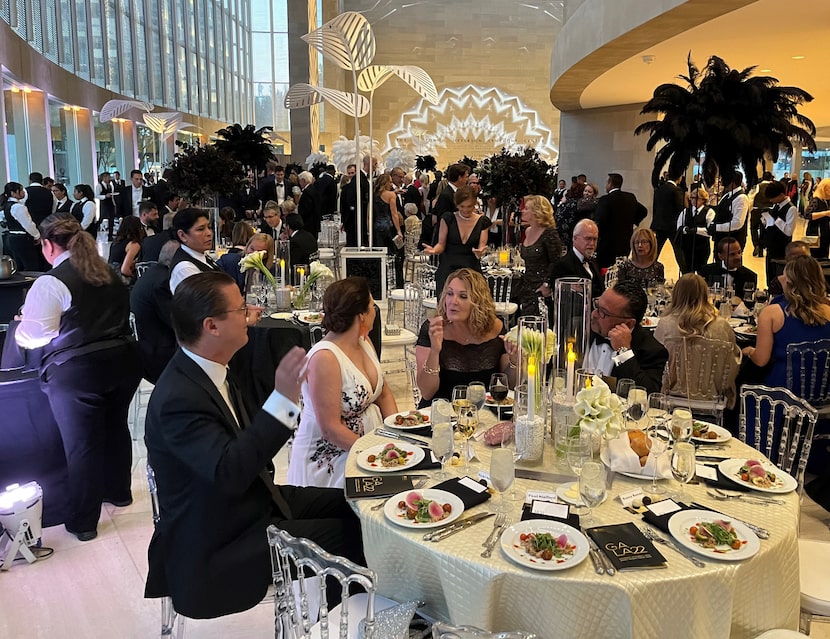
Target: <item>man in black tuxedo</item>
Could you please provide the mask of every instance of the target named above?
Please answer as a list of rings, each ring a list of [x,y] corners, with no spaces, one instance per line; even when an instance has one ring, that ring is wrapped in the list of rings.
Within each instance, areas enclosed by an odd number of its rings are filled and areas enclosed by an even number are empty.
[[[155,201],[152,188],[144,186],[142,171],[136,170],[132,170],[130,174],[130,183],[118,194],[117,201],[118,212],[121,218],[123,218],[133,215],[137,217],[139,213],[138,207],[140,202],[144,200],[150,200]]]
[[[288,228],[289,236],[290,266],[301,264],[309,265],[310,261],[310,255],[318,251],[318,246],[316,238],[310,233],[304,229],[304,222],[302,217],[298,213],[293,213],[286,216],[283,222]]]
[[[599,198],[593,218],[599,228],[599,241],[597,249],[597,259],[600,268],[606,268],[614,264],[616,257],[629,255],[630,251],[630,242],[634,227],[638,225],[647,215],[646,207],[638,202],[634,194],[622,191],[623,177],[617,173],[609,173],[606,185],[607,194]]]
[[[731,286],[738,297],[743,295],[744,286],[748,281],[757,286],[757,274],[741,264],[743,249],[737,238],[727,237],[720,240],[717,245],[717,260],[713,263],[707,264],[698,269],[698,274],[704,278],[710,286],[718,284],[723,288]]]
[[[303,220],[305,229],[309,232],[316,238],[319,233],[321,226],[321,208],[320,195],[315,186],[315,180],[313,175],[308,171],[304,171],[299,174],[298,178],[301,190],[301,195],[298,203],[297,210]]]
[[[138,348],[140,352],[143,368],[143,377],[151,383],[156,384],[165,367],[176,351],[177,345],[170,315],[170,309],[172,297],[169,286],[169,266],[172,258],[179,247],[179,241],[168,239],[161,249],[157,263],[150,266],[146,272],[138,278],[130,293],[130,309],[135,317]],[[158,236],[169,236],[166,232]]]
[[[163,211],[167,203],[171,191],[169,183],[169,179],[172,174],[172,169],[166,168],[163,172],[161,177],[153,187],[153,202],[155,202],[158,211]]]
[[[548,277],[548,282],[538,289],[545,297],[550,297],[556,280],[565,277],[591,279],[593,298],[601,295],[604,290],[604,279],[600,273],[597,263],[593,258],[598,239],[598,231],[597,226],[591,219],[583,219],[578,222],[574,228],[572,239],[572,247],[560,258],[552,264]]]
[[[272,160],[266,163],[266,176],[260,183],[258,191],[259,200],[263,206],[270,199],[281,204],[290,193],[289,188],[285,181],[285,169]]]
[[[233,355],[248,342],[249,313],[235,281],[223,272],[208,272],[189,277],[176,288],[171,307],[172,321],[180,346],[161,376],[148,405],[145,436],[148,460],[155,473],[161,515],[148,549],[149,566],[145,597],[171,596],[176,611],[192,618],[212,618],[249,609],[261,601],[271,580],[270,552],[266,536],[266,527],[271,523],[295,536],[311,539],[328,551],[364,563],[359,521],[339,489],[273,485],[271,461],[296,428],[300,387],[304,378],[305,352],[297,346],[288,352],[276,368],[273,392],[261,408],[252,405],[226,368]]]
[[[363,157],[363,167],[358,176],[352,178],[341,190],[340,205],[341,223],[347,238],[347,246],[351,247],[368,245],[368,205],[370,194],[369,173],[371,164],[373,165],[371,170],[374,171],[377,161],[372,162],[370,155]],[[359,215],[362,225],[362,237],[358,245],[357,223]],[[360,202],[358,207],[357,192],[357,179],[360,179]]]
[[[276,243],[279,240],[283,225],[281,214],[281,210],[279,205],[274,206],[274,201],[269,201],[270,203],[266,203],[263,212],[263,219],[259,231],[271,236]]]
[[[73,204],[72,200],[68,198],[67,190],[65,185],[60,183],[56,183],[51,188],[54,200],[54,213],[71,213]]]
[[[640,284],[632,280],[619,282],[595,299],[591,316],[591,345],[584,364],[586,368],[607,377],[633,379],[636,385],[644,387],[647,393],[661,392],[663,371],[668,360],[668,351],[653,337],[652,332],[639,326],[647,307],[646,293]]]
[[[684,193],[677,183],[681,176],[677,176],[661,182],[654,192],[652,214],[651,230],[655,233],[657,241],[657,252],[658,258],[665,242],[669,240],[674,249],[675,256],[682,272],[686,272],[684,255],[677,245],[673,242],[676,234],[677,218],[679,214],[685,207],[685,200]]]
[[[334,165],[328,165],[320,174],[315,181],[314,186],[318,193],[319,207],[321,216],[331,216],[337,209],[337,183],[335,177],[335,169]]]

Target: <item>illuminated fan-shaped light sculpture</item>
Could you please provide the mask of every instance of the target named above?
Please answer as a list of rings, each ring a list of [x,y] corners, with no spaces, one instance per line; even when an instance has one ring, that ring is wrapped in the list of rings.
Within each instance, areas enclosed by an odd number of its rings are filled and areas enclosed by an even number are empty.
[[[135,108],[143,110],[149,113],[154,109],[153,105],[147,102],[131,100],[119,100],[115,99],[107,102],[103,105],[99,114],[99,118],[102,123],[108,122],[129,110]]]
[[[304,83],[297,83],[290,88],[285,99],[285,106],[290,109],[299,108],[304,108],[323,102],[327,102],[342,112],[355,117],[362,117],[369,113],[370,106],[368,100],[360,95],[322,87],[317,87]]]
[[[181,128],[182,120],[182,114],[178,112],[167,112],[163,113],[148,113],[143,115],[143,119],[146,125],[154,132],[159,134],[160,138],[159,142],[163,142]]]

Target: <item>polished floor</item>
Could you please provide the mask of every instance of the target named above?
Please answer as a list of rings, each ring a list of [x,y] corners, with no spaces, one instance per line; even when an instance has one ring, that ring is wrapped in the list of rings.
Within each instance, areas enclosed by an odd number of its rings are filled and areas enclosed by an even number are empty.
[[[53,557],[30,565],[18,562],[8,572],[0,573],[0,637],[4,639],[115,637],[122,639],[154,637],[159,633],[160,607],[158,601],[143,599],[143,588],[147,570],[147,547],[153,527],[145,473],[146,456],[142,440],[143,415],[139,416],[137,427],[138,438],[135,443],[133,486],[134,504],[125,508],[104,507],[96,539],[83,544],[64,531],[62,526],[43,530],[43,545],[56,549]],[[213,620],[187,620],[187,638],[205,638],[228,639],[273,636],[273,607],[268,604],[261,604],[248,612]],[[830,514],[805,497],[802,509],[801,536],[830,541]],[[411,406],[412,398],[404,375],[393,375],[389,380],[402,409]],[[830,639],[830,624],[814,623],[811,637]],[[283,450],[275,460],[279,475],[286,473],[286,456]],[[763,272],[763,260],[749,257],[746,262],[751,269]],[[666,248],[663,254],[665,264],[673,264]]]

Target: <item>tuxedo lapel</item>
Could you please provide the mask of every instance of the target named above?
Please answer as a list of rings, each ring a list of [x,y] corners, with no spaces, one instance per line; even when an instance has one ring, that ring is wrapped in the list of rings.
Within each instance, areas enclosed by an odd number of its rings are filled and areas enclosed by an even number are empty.
[[[206,392],[214,406],[223,416],[222,424],[233,437],[237,437],[238,433],[236,425],[237,421],[224,399],[221,395],[216,387],[204,371],[191,359],[183,352],[179,349],[174,357],[176,364],[184,375],[200,388]]]

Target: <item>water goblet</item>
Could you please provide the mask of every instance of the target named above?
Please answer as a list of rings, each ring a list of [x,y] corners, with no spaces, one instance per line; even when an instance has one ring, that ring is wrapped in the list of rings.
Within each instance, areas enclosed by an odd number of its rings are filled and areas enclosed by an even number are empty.
[[[671,465],[672,476],[679,482],[679,488],[672,497],[678,501],[684,498],[684,485],[692,479],[695,473],[695,468],[696,462],[694,446],[688,442],[676,442],[672,450]]]
[[[514,464],[513,451],[507,448],[495,448],[492,452],[490,467],[490,480],[493,487],[498,491],[499,497],[498,503],[493,505],[493,512],[501,513],[509,511],[510,507],[505,500],[505,491],[509,489],[513,482],[515,477],[515,468]]]
[[[480,411],[485,403],[486,397],[486,390],[484,384],[480,382],[471,382],[467,387],[467,397],[476,408]]]
[[[650,393],[648,396],[648,404],[647,415],[650,427],[658,428],[664,424],[668,414],[669,403],[666,395],[659,393]]]
[[[448,422],[433,424],[432,431],[432,450],[441,463],[441,470],[437,477],[443,480],[449,478],[449,474],[446,470],[446,464],[452,457],[454,449],[454,439],[452,425]]]
[[[578,480],[581,475],[583,466],[586,461],[590,461],[592,457],[592,441],[590,433],[579,433],[568,436],[565,445],[565,456],[569,467]],[[573,509],[576,514],[584,514],[584,505],[578,505]]]
[[[586,527],[593,525],[595,521],[592,515],[593,509],[605,499],[607,489],[606,486],[606,471],[605,467],[602,463],[595,461],[586,461],[583,465],[581,474],[578,483],[580,496],[587,509],[586,517],[581,520],[581,524]]]
[[[656,481],[659,470],[659,463],[662,456],[668,449],[668,433],[655,427],[650,431],[649,436],[651,442],[650,455],[653,459],[653,468],[651,488],[648,492],[655,495],[665,494],[666,490],[662,485],[657,485]]]
[[[646,389],[640,386],[633,386],[629,391],[627,401],[627,416],[635,422],[639,422],[647,415],[648,407],[648,397]]]

